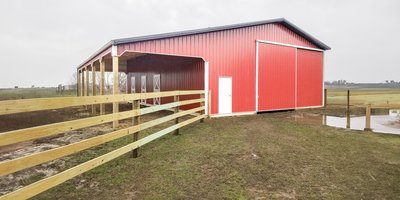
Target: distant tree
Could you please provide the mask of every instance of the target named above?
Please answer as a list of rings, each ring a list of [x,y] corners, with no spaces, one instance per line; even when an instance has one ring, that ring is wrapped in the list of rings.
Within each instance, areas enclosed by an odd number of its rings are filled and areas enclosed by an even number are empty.
[[[15,89],[19,88],[17,87],[19,86],[14,86]]]
[[[35,86],[36,85],[32,85],[31,88],[34,88]]]
[[[71,76],[70,78],[69,85],[76,85],[77,83],[77,72],[74,72]]]

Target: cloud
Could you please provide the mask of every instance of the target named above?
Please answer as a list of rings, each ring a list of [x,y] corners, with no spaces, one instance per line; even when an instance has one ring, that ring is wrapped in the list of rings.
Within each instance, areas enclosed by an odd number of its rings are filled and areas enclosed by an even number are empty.
[[[334,1],[301,0],[293,1],[274,0],[270,1],[256,0],[241,1],[237,0],[228,1],[200,0],[187,1],[181,0],[167,0],[163,1],[151,0],[91,0],[87,1],[69,0],[60,1],[44,0],[31,1],[27,0],[0,1],[0,23],[2,30],[0,34],[0,70],[0,87],[25,86],[35,85],[46,86],[54,86],[60,83],[64,84],[68,82],[77,65],[111,39],[221,25],[282,17],[286,18],[332,47],[326,54],[325,65],[325,79],[329,80],[338,79],[345,79],[358,82],[379,82],[388,79],[398,80],[399,69],[397,63],[400,29],[398,25],[400,21],[400,2],[395,0],[381,1],[370,0],[364,1],[359,0],[351,1],[338,0]]]

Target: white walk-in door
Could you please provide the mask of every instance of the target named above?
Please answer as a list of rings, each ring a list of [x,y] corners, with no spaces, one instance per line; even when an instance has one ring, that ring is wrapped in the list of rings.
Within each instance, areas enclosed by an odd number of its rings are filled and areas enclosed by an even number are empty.
[[[232,113],[232,78],[230,77],[219,77],[218,84],[218,113],[221,114],[227,114]]]
[[[161,88],[160,81],[160,74],[157,74],[153,76],[153,92],[160,92],[160,86]],[[153,100],[153,104],[156,105],[160,105],[161,103],[161,98],[159,97],[155,97]]]
[[[143,75],[141,77],[141,93],[146,93],[146,87],[147,89],[146,84],[146,77],[147,76]],[[141,102],[142,104],[146,104],[146,99],[141,99]]]

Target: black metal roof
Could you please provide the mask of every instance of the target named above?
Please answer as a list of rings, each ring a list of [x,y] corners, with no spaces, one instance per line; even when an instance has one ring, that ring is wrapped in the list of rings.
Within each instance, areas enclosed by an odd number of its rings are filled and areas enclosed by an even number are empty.
[[[265,24],[278,23],[283,25],[292,31],[306,39],[319,48],[323,50],[330,50],[331,48],[314,37],[301,29],[284,18],[276,18],[278,19],[273,19],[253,22],[243,23],[228,25],[213,27],[198,29],[182,31],[166,33],[134,37],[125,38],[112,40],[109,42],[96,52],[87,60],[78,67],[80,67],[97,55],[106,49],[113,45],[125,44],[130,43],[161,39],[198,34],[212,32],[227,30],[247,27],[261,25]]]
[[[110,44],[114,45],[130,43],[145,41],[161,39],[175,37],[191,35],[212,32],[227,30],[247,27],[273,23],[279,23],[308,40],[319,48],[326,50],[330,50],[330,47],[320,41],[314,37],[299,28],[284,18],[277,18],[279,19],[274,19],[252,22],[221,26],[198,29],[183,31],[167,33],[151,35],[125,38],[112,40]]]

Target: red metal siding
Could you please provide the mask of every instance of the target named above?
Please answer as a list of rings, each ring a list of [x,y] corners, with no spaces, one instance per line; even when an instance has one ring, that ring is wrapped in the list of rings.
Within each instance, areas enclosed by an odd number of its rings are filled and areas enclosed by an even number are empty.
[[[261,111],[285,109],[290,109],[295,107],[295,84],[296,52],[295,48],[261,43],[259,46],[259,65],[258,80],[259,84],[258,89],[259,98],[258,101],[258,110]]]
[[[299,49],[298,48],[297,61],[297,107],[322,106],[322,94],[323,88],[322,84],[323,80],[323,53],[321,52]]]
[[[118,48],[118,55],[126,50],[157,53],[185,55],[200,57],[209,62],[209,87],[212,92],[212,114],[218,113],[218,76],[232,76],[232,112],[244,112],[255,111],[255,40],[257,39],[310,47],[315,48],[317,47],[308,41],[280,24],[268,24],[262,25],[223,31],[206,33],[202,34],[163,39],[152,41],[148,41],[119,45]]]
[[[204,90],[204,61],[198,58],[189,58],[173,56],[157,55],[147,55],[128,61],[128,92],[130,92],[131,85],[130,80],[133,75],[135,79],[136,94],[141,92],[141,76],[146,75],[146,92],[153,92],[153,76],[156,74],[160,74],[160,91],[183,90]],[[172,96],[160,99],[162,104],[174,101]],[[198,98],[198,96],[188,95],[180,98],[182,100]],[[183,106],[182,109],[190,109],[199,105]],[[153,103],[152,99],[149,99],[145,102],[151,104]]]

